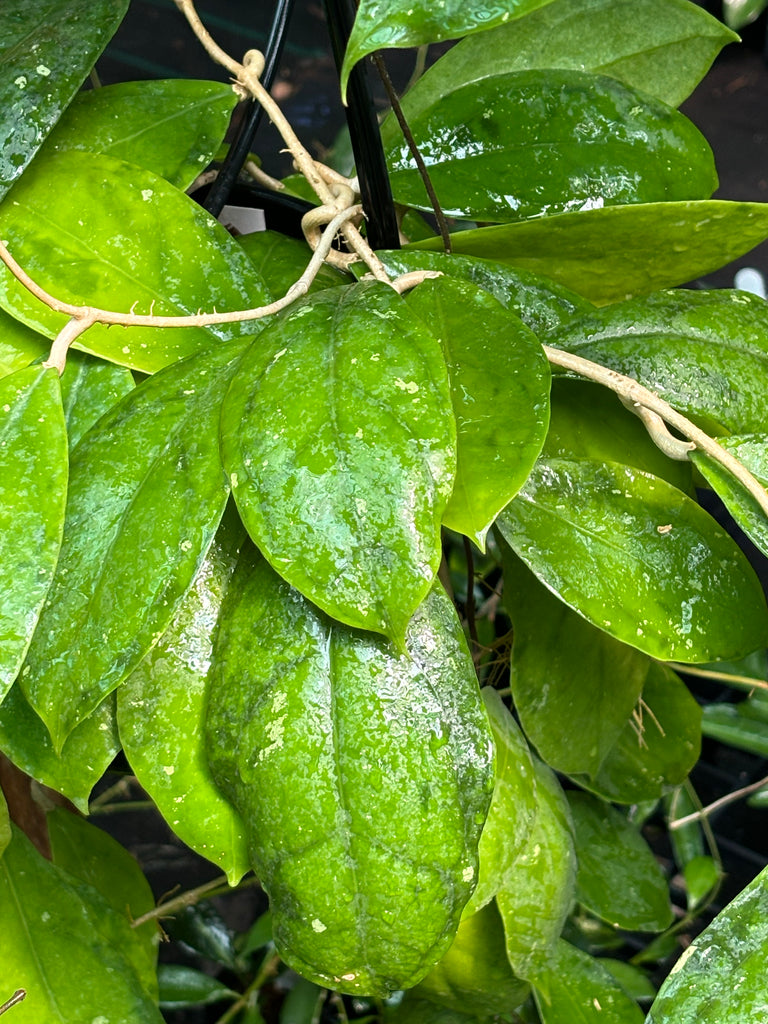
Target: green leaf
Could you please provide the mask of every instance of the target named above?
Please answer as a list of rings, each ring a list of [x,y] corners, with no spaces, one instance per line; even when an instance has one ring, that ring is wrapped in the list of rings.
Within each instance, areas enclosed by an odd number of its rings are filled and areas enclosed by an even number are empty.
[[[479,847],[479,868],[477,885],[463,912],[464,919],[471,916],[487,904],[501,890],[513,889],[517,880],[518,858],[527,845],[531,829],[538,813],[536,774],[531,754],[521,730],[495,690],[485,686],[481,691],[490,722],[496,751],[495,766],[495,782],[491,806],[481,835]]]
[[[492,75],[475,84],[453,87],[408,122],[444,213],[484,221],[517,221],[532,217],[622,205],[709,198],[718,183],[710,148],[696,127],[682,115],[649,96],[608,77],[575,70],[529,70]],[[401,136],[385,148],[393,194],[399,203],[431,210],[431,203],[407,143]]]
[[[443,517],[444,525],[473,539],[484,551],[487,530],[526,480],[541,450],[548,428],[550,376],[548,361],[535,335],[513,314],[481,288],[469,282],[444,277],[425,281],[407,295],[408,305],[439,338],[448,369],[454,414],[457,426],[457,466],[453,492]]]
[[[155,900],[148,882],[134,857],[118,842],[101,829],[90,824],[75,814],[62,808],[54,808],[47,816],[53,864],[95,889],[107,902],[117,916],[123,918],[131,927],[121,948],[133,965],[145,988],[153,997],[157,998],[157,948],[160,936],[156,922],[150,920],[136,929],[131,925],[134,920],[155,907]]]
[[[129,1021],[133,1024],[162,1024],[162,1018],[126,951],[132,943],[130,922],[94,889],[41,857],[21,831],[14,828],[13,838],[0,862],[0,961],[6,978],[12,979],[12,987],[27,989],[27,998],[13,1009],[13,1016],[19,1024],[69,1024],[75,1021]]]
[[[29,163],[67,105],[80,88],[96,60],[119,25],[128,7],[128,0],[37,0],[33,5],[23,0],[4,0],[0,16],[0,199]]]
[[[518,223],[458,232],[451,236],[454,253],[490,259],[547,276],[601,305],[684,283],[711,272],[747,252],[768,237],[768,206],[760,203],[740,203],[710,200],[695,202],[666,202],[588,210]],[[443,250],[442,240],[438,237],[412,244],[409,249]]]
[[[4,852],[12,838],[10,820],[7,805],[1,789],[0,792],[0,856]]]
[[[204,715],[208,694],[207,675],[212,655],[213,629],[237,559],[243,531],[235,516],[225,517],[206,556],[169,629],[117,691],[119,733],[125,753],[138,780],[174,832],[192,849],[220,866],[234,886],[246,872],[249,864],[242,821],[214,784],[207,761],[203,733]]]
[[[4,698],[18,673],[35,629],[54,574],[61,543],[67,484],[66,430],[56,370],[33,366],[0,379],[0,703]]]
[[[484,31],[543,6],[552,0],[446,0],[440,7],[427,0],[390,0],[385,5],[378,0],[361,0],[348,43],[341,74],[342,97],[345,101],[347,82],[352,68],[360,59],[378,49],[402,47],[413,47],[462,37],[471,33]]]
[[[641,382],[711,433],[745,432],[768,430],[768,407],[765,382],[768,378],[768,304],[758,296],[734,290],[708,291],[677,290],[662,292],[602,309],[561,327],[546,338],[547,343],[614,369]]]
[[[436,587],[416,613],[406,636],[407,654],[397,655],[382,639],[344,627],[314,609],[247,549],[227,594],[216,639],[208,711],[208,746],[214,778],[246,820],[254,868],[271,898],[275,943],[283,960],[307,978],[345,992],[374,995],[414,985],[448,949],[477,874],[477,843],[492,792],[492,742],[469,653],[450,601]]]
[[[173,940],[181,943],[210,960],[234,970],[238,970],[237,957],[233,933],[214,906],[208,900],[195,905],[184,907],[167,925],[168,933]]]
[[[50,341],[24,325],[0,308],[0,378],[27,367],[33,362],[46,356],[50,349]]]
[[[768,520],[765,512],[750,492],[718,462],[702,451],[696,450],[691,453],[691,460],[712,488],[716,491],[735,520],[753,542],[763,553],[768,555]],[[768,489],[768,434],[749,434],[719,439],[719,443],[742,463],[764,487]]]
[[[420,998],[409,990],[400,1003],[386,1008],[385,1024],[479,1024],[476,1016],[438,1005],[424,998]],[[301,1024],[309,1024],[309,1022],[301,1022]]]
[[[224,511],[228,490],[216,443],[221,400],[246,343],[236,340],[167,368],[133,390],[85,435],[72,454],[63,542],[57,571],[20,679],[26,696],[46,723],[58,750],[68,734],[130,673],[167,628],[184,593],[192,583]]]
[[[521,491],[497,520],[504,538],[548,589],[590,622],[611,635],[659,659],[692,662],[740,656],[765,644],[768,633],[768,612],[759,582],[741,551],[717,523],[692,500],[661,479],[626,466],[583,459],[541,459]]]
[[[671,925],[673,917],[666,880],[651,850],[635,826],[616,809],[588,794],[571,791],[567,795],[573,821],[577,862],[576,899],[593,914],[615,927],[630,931],[659,932]]]
[[[712,857],[702,855],[691,860],[683,868],[683,875],[686,883],[688,909],[693,910],[700,907],[717,885],[721,877],[718,867]]]
[[[172,79],[120,83],[78,94],[47,140],[45,152],[76,150],[106,154],[150,170],[182,190],[187,189],[215,155],[225,134],[237,97],[230,86],[218,82]]]
[[[643,1024],[642,1011],[600,961],[563,940],[559,939],[548,975],[548,998],[542,996],[540,990],[533,989],[542,1024]]]
[[[558,600],[504,544],[504,602],[514,627],[511,673],[512,696],[523,729],[540,754],[554,770],[595,776],[622,732],[641,694],[651,662],[645,655],[595,627]]]
[[[437,339],[392,288],[370,281],[343,289],[333,288],[295,305],[271,325],[247,353],[227,395],[222,414],[222,453],[237,505],[249,533],[277,572],[324,611],[351,625],[380,632],[401,643],[410,616],[429,590],[441,558],[439,526],[454,482],[455,432],[446,365]]]
[[[134,388],[135,384],[132,373],[127,369],[76,351],[71,351],[68,355],[64,373],[61,378],[61,388],[69,448],[73,449],[80,439],[98,419]]]
[[[724,20],[729,27],[737,31],[745,27],[756,19],[768,5],[767,0],[724,0],[723,5]]]
[[[305,271],[313,253],[306,242],[273,231],[265,230],[238,236],[237,240],[264,280],[270,292],[276,296],[283,296]],[[310,293],[327,288],[351,283],[349,275],[328,264],[323,264],[309,288]]]
[[[761,1024],[766,1014],[765,962],[768,957],[768,868],[762,871],[715,919],[687,948],[670,972],[650,1010],[646,1024],[750,1024]]]
[[[726,703],[706,705],[702,710],[702,731],[703,735],[740,750],[748,751],[762,758],[768,758],[768,722],[743,714],[740,710],[740,706]]]
[[[202,311],[248,309],[270,301],[266,287],[236,241],[199,206],[157,175],[106,155],[75,151],[42,155],[0,206],[0,230],[12,253],[39,284],[62,301],[125,312],[185,315]],[[118,328],[95,325],[77,340],[76,347],[117,363],[150,373],[195,352],[260,329],[259,321],[242,324],[164,329],[145,327]],[[0,304],[26,324],[50,338],[56,336],[69,318],[40,303],[3,267],[0,276]]]
[[[60,753],[56,753],[46,726],[29,704],[17,682],[12,686],[0,708],[0,749],[22,770],[41,783],[68,797],[81,812],[87,814],[89,797],[92,789],[120,749],[117,729],[114,697],[110,696],[95,711],[71,732]]]
[[[161,964],[158,969],[159,993],[159,1003],[164,1010],[177,1010],[192,1006],[208,1005],[225,1000],[233,1000],[238,998],[238,994],[215,978],[191,967],[177,964]]]
[[[656,988],[644,971],[625,961],[606,957],[601,957],[599,961],[601,967],[608,971],[613,978],[630,997],[637,1001],[645,1001],[650,1003],[656,995]]]

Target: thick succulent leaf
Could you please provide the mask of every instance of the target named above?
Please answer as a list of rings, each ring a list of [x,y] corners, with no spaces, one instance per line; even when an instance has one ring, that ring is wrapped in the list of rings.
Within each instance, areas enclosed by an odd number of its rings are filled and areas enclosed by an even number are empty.
[[[547,276],[599,304],[615,302],[687,282],[711,272],[752,249],[768,236],[768,207],[764,204],[712,200],[695,202],[671,202],[609,207],[459,232],[451,236],[454,253],[494,260]],[[442,238],[437,237],[412,244],[409,249],[443,250]]]
[[[595,776],[620,736],[637,703],[652,661],[645,655],[595,627],[554,596],[504,544],[505,587],[502,596],[514,627],[511,673],[512,697],[524,731],[539,753],[554,770]]]
[[[733,290],[699,291],[681,289],[662,292],[602,309],[561,327],[546,338],[547,343],[614,369],[639,381],[713,433],[768,431],[768,303],[756,295]]]
[[[444,213],[484,221],[517,221],[532,217],[637,203],[707,199],[718,185],[711,149],[696,127],[682,115],[649,96],[608,77],[575,70],[532,70],[497,74],[471,84],[453,88],[408,121]],[[393,194],[399,203],[430,210],[431,203],[407,143],[401,136],[386,148]]]
[[[107,154],[152,171],[182,190],[186,189],[214,157],[223,139],[237,98],[230,86],[219,82],[173,79],[119,83],[79,94],[65,112],[47,140],[45,152],[75,150]]]
[[[403,111],[409,120],[457,86],[478,82],[489,76],[521,70],[558,68],[588,71],[617,79],[676,108],[699,83],[722,46],[738,38],[718,21],[687,0],[557,0],[521,18],[478,35],[468,36],[440,58],[417,82],[403,99]],[[382,127],[383,138],[387,141],[395,130],[391,114]]]
[[[349,38],[341,75],[342,98],[346,96],[346,86],[351,69],[361,58],[378,49],[416,46],[459,38],[472,33],[484,31],[543,6],[552,0],[446,0],[437,6],[430,0],[390,0],[385,4],[379,0],[362,0]]]
[[[96,890],[40,856],[23,833],[14,828],[13,838],[0,861],[0,956],[5,978],[12,979],[12,986],[28,991],[25,1000],[13,1008],[13,1015],[20,1024],[69,1024],[74,1021],[130,1021],[134,1024],[162,1024],[162,1017],[127,952],[134,940],[130,923]]]
[[[236,238],[264,280],[270,292],[276,296],[283,296],[304,272],[312,256],[312,252],[307,243],[272,230],[253,232]],[[323,264],[310,286],[310,293],[327,288],[350,283],[350,276],[328,264]]]
[[[398,655],[380,638],[348,628],[327,618],[287,585],[250,548],[245,551],[225,600],[216,640],[208,708],[208,749],[214,778],[241,813],[247,826],[254,869],[271,897],[275,942],[282,958],[304,976],[342,991],[370,995],[413,986],[448,949],[477,875],[477,844],[490,799],[492,783],[492,742],[472,663],[450,601],[436,587],[413,617],[406,639],[407,654]]]
[[[225,517],[190,589],[186,594],[169,629],[117,691],[119,733],[124,750],[136,776],[174,832],[192,849],[220,866],[234,886],[250,867],[242,820],[213,783],[205,751],[203,727],[208,691],[207,676],[212,656],[213,632],[222,600],[235,566],[244,531],[235,516]]]
[[[40,0],[32,4],[22,0],[4,0],[0,14],[0,200],[32,159],[48,133],[80,87],[122,19],[128,7],[128,0]]]
[[[709,484],[718,494],[737,523],[764,554],[768,555],[768,518],[752,494],[734,477],[717,462],[704,452],[697,450],[691,453],[691,459]],[[768,489],[768,433],[728,437],[720,440],[720,444],[740,461],[753,475],[764,488]]]
[[[759,581],[738,546],[702,508],[664,480],[627,466],[588,459],[541,459],[521,491],[497,520],[504,538],[540,580],[562,600],[598,628],[655,658],[691,662],[737,657],[765,645],[768,634],[768,611]]]
[[[64,373],[61,378],[61,388],[69,449],[73,449],[80,439],[95,423],[105,413],[134,388],[135,382],[130,370],[80,352],[72,351],[68,355]]]
[[[670,972],[648,1014],[646,1024],[762,1024],[768,1012],[768,999],[765,982],[765,964],[768,957],[768,867],[743,890],[687,948]]]
[[[50,342],[40,334],[27,327],[0,308],[0,378],[26,367],[47,355],[50,349]]]
[[[56,752],[45,725],[29,704],[17,682],[12,686],[0,708],[0,749],[21,769],[39,782],[67,796],[80,811],[87,815],[90,792],[120,750],[117,728],[115,702],[112,694],[69,735],[60,753]]]
[[[550,378],[549,363],[535,334],[485,290],[469,282],[445,277],[426,281],[409,293],[406,301],[440,340],[448,370],[452,400],[457,429],[457,466],[453,491],[443,516],[444,525],[473,539],[484,551],[487,530],[526,480],[541,450],[548,428]]]
[[[246,343],[236,340],[175,365],[150,378],[131,392],[86,434],[72,454],[63,544],[54,580],[20,679],[26,696],[48,727],[58,750],[66,737],[133,669],[164,632],[205,556],[225,507],[228,491],[216,444],[221,401]]]
[[[42,155],[0,206],[0,230],[12,253],[37,282],[60,300],[118,311],[178,315],[252,308],[271,300],[264,283],[235,240],[200,207],[157,175],[107,155],[75,151]],[[119,328],[96,325],[79,338],[75,346],[117,363],[150,373],[223,340],[260,330],[258,320],[208,328]],[[69,319],[64,314],[56,313],[36,299],[3,267],[0,276],[0,304],[29,326],[53,338]]]
[[[6,695],[20,669],[53,577],[61,545],[68,472],[66,431],[58,376],[55,370],[32,366],[0,379],[0,703]]]
[[[542,1024],[642,1024],[643,1012],[599,960],[562,939],[556,945],[548,977],[547,997],[535,989],[534,994]]]
[[[517,859],[526,846],[532,826],[538,812],[535,769],[530,751],[521,730],[495,690],[485,686],[481,692],[489,717],[495,745],[495,783],[491,805],[482,833],[479,846],[479,868],[477,886],[462,914],[465,919],[473,915],[488,903],[500,890],[512,888],[516,881]]]
[[[452,489],[455,466],[455,431],[447,370],[439,342],[396,292],[376,281],[329,289],[294,306],[271,325],[247,353],[227,395],[222,414],[222,453],[238,509],[252,538],[279,574],[327,613],[350,625],[384,633],[401,643],[409,618],[431,587],[441,556],[439,527]]]
[[[654,855],[636,827],[614,808],[589,794],[572,791],[567,794],[573,822],[577,862],[576,899],[592,913],[616,927],[631,931],[656,932],[664,930],[672,923],[673,917],[666,880]]]

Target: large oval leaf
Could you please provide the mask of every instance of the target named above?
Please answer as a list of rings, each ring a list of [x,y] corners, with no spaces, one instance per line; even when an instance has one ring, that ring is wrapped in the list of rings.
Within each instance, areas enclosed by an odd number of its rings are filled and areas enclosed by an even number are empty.
[[[228,488],[216,445],[221,400],[246,343],[237,340],[167,368],[132,391],[88,432],[72,454],[63,545],[54,581],[21,677],[24,693],[46,723],[58,750],[66,737],[132,670],[169,625],[179,601],[190,585],[211,542],[226,504]]]
[[[228,393],[222,414],[222,453],[237,505],[248,532],[276,570],[302,593],[334,617],[354,626],[375,630],[401,641],[409,618],[429,590],[441,557],[439,527],[453,484],[455,464],[455,431],[446,365],[437,339],[392,288],[370,281],[342,289],[332,288],[300,303],[274,322],[247,353]]]
[[[768,611],[760,584],[742,552],[720,526],[697,504],[663,480],[627,466],[584,459],[541,459],[523,489],[497,520],[505,540],[549,589],[600,629],[656,658],[689,662],[736,658],[765,645],[768,635]]]
[[[0,308],[0,378],[28,366],[33,362],[43,358],[50,351],[50,343],[46,338],[22,324]]]
[[[708,198],[718,185],[712,155],[704,138],[688,119],[653,99],[608,77],[570,70],[534,70],[495,74],[479,82],[454,88],[410,120],[409,125],[445,214],[485,221],[514,221],[537,216],[626,204]],[[432,206],[407,144],[402,137],[386,149],[393,195],[397,201],[426,210]]]
[[[68,356],[65,370],[61,378],[62,398],[67,431],[67,437],[70,450],[74,448],[81,438],[99,418],[135,387],[134,375],[127,369],[81,352],[71,351]]]
[[[598,959],[560,938],[556,944],[547,977],[546,995],[542,994],[541,987],[533,990],[542,1024],[642,1024],[643,1018],[642,1011]]]
[[[719,463],[703,452],[698,450],[691,453],[691,459],[709,484],[718,494],[735,520],[757,547],[768,557],[768,517],[753,495]],[[755,477],[762,486],[768,490],[768,435],[763,433],[729,437],[720,440],[721,445],[741,462]]]
[[[306,242],[271,230],[264,230],[238,236],[237,240],[265,281],[270,292],[276,296],[284,295],[305,271],[313,253]],[[328,264],[323,264],[309,287],[310,293],[327,288],[351,283],[350,275]]]
[[[175,315],[253,308],[271,299],[256,270],[231,236],[200,207],[157,175],[103,154],[73,151],[42,155],[0,206],[0,228],[11,252],[38,283],[61,300],[115,311]],[[118,328],[96,325],[79,338],[75,346],[118,363],[150,373],[183,357],[227,339],[260,330],[258,320],[243,324],[159,330],[145,327]],[[49,337],[56,336],[69,318],[53,311],[32,296],[3,266],[0,273],[0,304],[20,320]]]
[[[247,549],[225,601],[215,647],[208,711],[208,745],[214,778],[242,814],[247,826],[254,868],[271,897],[276,944],[283,959],[306,977],[343,991],[370,995],[413,986],[449,947],[477,874],[477,846],[492,787],[492,742],[472,663],[450,601],[435,588],[411,621],[406,640],[407,654],[398,656],[383,640],[332,622],[276,576],[265,562]]]

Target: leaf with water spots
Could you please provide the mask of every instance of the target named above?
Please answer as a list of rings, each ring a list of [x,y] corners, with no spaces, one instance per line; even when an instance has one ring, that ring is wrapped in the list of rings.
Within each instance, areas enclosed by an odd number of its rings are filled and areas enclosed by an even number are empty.
[[[533,990],[542,1024],[643,1024],[643,1014],[638,1005],[597,958],[561,939],[556,944],[547,978],[546,996],[538,987]]]

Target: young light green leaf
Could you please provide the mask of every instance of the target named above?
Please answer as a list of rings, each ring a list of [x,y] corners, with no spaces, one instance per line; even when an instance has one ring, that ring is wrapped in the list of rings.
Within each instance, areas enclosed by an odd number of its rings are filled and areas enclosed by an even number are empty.
[[[216,787],[211,776],[204,745],[203,722],[208,693],[207,676],[211,664],[213,633],[221,603],[235,566],[244,532],[234,516],[225,516],[213,542],[169,629],[117,691],[119,733],[126,755],[137,778],[175,833],[196,852],[221,866],[234,886],[250,867],[242,820]]]
[[[226,597],[215,644],[207,723],[209,756],[215,780],[242,814],[247,826],[254,868],[271,899],[275,942],[282,958],[303,976],[345,992],[373,995],[415,985],[448,949],[477,874],[477,844],[490,799],[492,783],[492,740],[464,637],[448,598],[436,587],[414,615],[406,637],[407,654],[399,655],[383,640],[327,619],[274,573],[249,547],[244,553]]]
[[[326,612],[349,625],[381,632],[401,643],[410,616],[429,590],[441,559],[440,525],[453,485],[455,465],[455,429],[446,365],[438,340],[394,290],[375,281],[330,289],[297,304],[273,322],[246,355],[228,393],[222,413],[222,453],[238,509],[251,536],[279,574]]]
[[[270,292],[276,296],[284,295],[303,273],[313,254],[306,242],[269,230],[238,236],[237,241],[244,250],[264,280]],[[350,283],[351,279],[349,275],[328,264],[323,264],[309,287],[310,293],[324,289]]]
[[[11,252],[40,285],[63,301],[117,311],[177,315],[252,308],[271,300],[265,285],[235,240],[191,199],[153,173],[104,154],[73,151],[42,155],[0,206],[0,228]],[[234,337],[258,333],[259,321],[243,324],[165,329],[143,327],[119,328],[95,325],[77,340],[76,347],[123,365],[150,373],[184,357]],[[4,267],[0,268],[0,304],[28,326],[54,338],[69,319],[35,299]]]
[[[768,957],[768,867],[744,889],[686,949],[663,984],[647,1018],[648,1024],[762,1024],[768,1010],[765,981],[765,964]]]
[[[541,459],[519,494],[497,521],[504,538],[540,580],[562,600],[598,628],[655,658],[691,662],[737,657],[765,645],[768,634],[768,611],[759,581],[742,552],[720,526],[695,502],[661,479],[626,466],[588,459]]]
[[[703,452],[697,450],[691,453],[691,460],[720,497],[735,520],[753,542],[764,554],[768,555],[768,518],[752,494],[719,463]],[[768,435],[764,433],[730,437],[719,439],[719,443],[742,463],[764,487],[768,490]]]
[[[497,74],[468,85],[454,87],[409,121],[410,130],[423,158],[439,201],[446,214],[491,222],[519,221],[527,218],[629,204],[707,199],[718,186],[711,149],[696,127],[682,115],[654,99],[608,77],[575,70],[532,70]],[[386,148],[393,195],[398,202],[425,210],[432,207],[421,176],[403,136]],[[585,173],[585,146],[589,152],[589,170]]]
[[[226,504],[228,488],[216,445],[221,401],[247,342],[233,341],[167,368],[133,390],[86,434],[72,454],[63,543],[56,574],[20,680],[26,696],[48,726],[58,751],[67,736],[134,668],[167,628],[178,604],[194,578],[210,544]]]
[[[459,232],[451,235],[453,253],[493,260],[548,276],[598,304],[615,302],[687,282],[716,270],[768,238],[768,209],[765,204],[710,200],[695,202],[670,202],[608,207]],[[442,240],[438,237],[411,244],[408,249],[443,250]]]
[[[480,549],[484,551],[487,530],[526,480],[541,450],[548,428],[550,377],[549,364],[537,337],[515,316],[486,291],[470,282],[445,277],[426,281],[409,293],[406,301],[439,339],[448,369],[453,409],[457,426],[457,466],[453,491],[443,516],[444,525],[473,539]]]
[[[64,373],[61,378],[62,396],[69,448],[73,449],[81,438],[98,419],[134,388],[135,382],[130,370],[77,351],[71,351],[68,355]]]
[[[547,976],[548,988],[546,997],[536,986],[534,993],[542,1024],[643,1024],[643,1012],[599,960],[561,939],[557,943]]]
[[[187,189],[215,155],[225,134],[237,97],[230,86],[218,82],[172,79],[120,83],[78,94],[47,139],[45,152],[75,150],[106,154],[137,165],[155,173],[181,190]]]
[[[6,978],[14,979],[11,986],[27,990],[26,999],[12,1010],[19,1024],[70,1024],[74,1021],[129,1021],[133,1024],[162,1024],[162,1017],[127,952],[134,940],[125,913],[119,914],[97,890],[68,874],[39,855],[23,833],[13,828],[13,838],[0,861],[0,958]]]
[[[66,432],[58,375],[54,369],[32,366],[0,379],[0,703],[4,698],[18,673],[35,629],[54,574],[61,544],[68,473]]]
[[[4,0],[0,14],[0,200],[36,154],[46,136],[78,90],[127,11],[129,0],[45,0],[31,4],[23,0]]]

